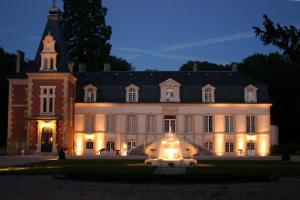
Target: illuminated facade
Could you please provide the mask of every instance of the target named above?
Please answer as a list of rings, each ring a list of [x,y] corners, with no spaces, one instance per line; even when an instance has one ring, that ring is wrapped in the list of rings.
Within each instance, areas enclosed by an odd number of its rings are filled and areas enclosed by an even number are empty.
[[[277,136],[270,122],[270,103],[266,86],[236,71],[218,72],[181,72],[177,71],[169,72],[114,72],[105,67],[106,71],[95,73],[79,72],[73,73],[72,67],[69,63],[65,44],[59,25],[59,10],[52,6],[49,12],[48,20],[36,57],[36,66],[24,69],[20,66],[16,69],[22,69],[14,76],[9,79],[8,154],[18,154],[22,148],[28,154],[56,153],[61,148],[67,149],[70,155],[143,155],[144,149],[162,137],[168,132],[170,127],[177,137],[198,149],[198,155],[227,156],[265,156],[269,154],[270,145],[277,143]]]

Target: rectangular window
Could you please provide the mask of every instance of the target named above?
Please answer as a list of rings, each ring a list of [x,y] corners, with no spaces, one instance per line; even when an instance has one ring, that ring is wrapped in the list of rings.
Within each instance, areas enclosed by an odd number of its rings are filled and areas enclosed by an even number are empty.
[[[43,86],[39,87],[41,88],[40,102],[41,102],[40,106],[40,110],[42,114],[54,114],[55,96],[55,86]]]
[[[225,152],[233,152],[234,144],[230,142],[227,142],[225,145]]]
[[[213,143],[211,142],[206,142],[204,146],[206,147],[204,148],[208,148],[207,149],[212,151],[213,149]]]
[[[155,131],[155,117],[152,115],[148,115],[147,118],[147,132],[150,133],[154,133]]]
[[[92,141],[88,141],[87,143],[86,141],[86,149],[93,149],[94,147],[93,148],[94,144]]]
[[[85,132],[88,133],[93,133],[94,131],[94,115],[90,114],[88,114],[86,115],[85,126]]]
[[[252,142],[248,143],[247,144],[247,150],[255,150],[255,144]]]
[[[165,116],[164,119],[164,132],[166,133],[170,132],[169,131],[170,126],[172,130],[172,133],[175,133],[176,131],[176,116],[171,115],[169,116]]]
[[[249,115],[251,116],[247,116],[247,133],[254,133],[256,130],[255,125],[256,127],[255,122],[255,116]]]
[[[205,133],[212,133],[213,131],[213,116],[209,115],[208,116],[204,116],[204,129]]]
[[[115,115],[107,115],[106,118],[106,132],[111,133],[115,132],[115,120],[116,122],[115,117]]]
[[[226,133],[230,133],[234,132],[233,127],[233,116],[229,115],[228,115],[226,116],[225,117],[225,131]]]
[[[193,117],[191,115],[187,115],[185,118],[185,132],[188,133],[192,133],[193,131]]]
[[[133,115],[128,115],[127,118],[127,132],[130,133],[136,133],[137,131],[137,116]]]

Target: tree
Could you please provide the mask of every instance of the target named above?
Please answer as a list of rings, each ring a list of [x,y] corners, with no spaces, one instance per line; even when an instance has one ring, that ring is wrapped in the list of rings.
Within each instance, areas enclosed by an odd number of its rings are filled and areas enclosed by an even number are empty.
[[[258,27],[254,26],[253,28],[256,35],[256,37],[258,37],[263,41],[264,45],[267,45],[272,44],[278,47],[282,50],[283,50],[283,54],[287,56],[293,61],[299,64],[300,62],[300,30],[296,28],[297,27],[291,25],[289,26],[282,26],[278,24],[274,25],[274,23],[269,19],[267,15],[263,15],[264,20],[263,24],[264,28],[264,30],[263,30]]]
[[[184,64],[180,67],[180,71],[193,71],[193,68],[194,64],[197,64],[197,71],[221,71],[228,70],[229,68],[229,66],[220,65],[212,63],[210,63],[206,61],[188,61],[188,62]]]
[[[112,32],[111,26],[106,25],[105,18],[108,9],[102,6],[102,0],[64,0],[64,9],[62,23],[65,36],[68,43],[68,49],[71,59],[76,63],[86,63],[88,71],[99,71],[103,70],[104,63],[108,62],[111,48],[111,44],[107,41],[110,39]]]
[[[132,66],[132,64],[127,62],[125,59],[119,58],[115,56],[109,56],[109,62],[111,65],[111,70],[114,71],[132,71],[135,69]]]
[[[300,142],[300,136],[298,133],[298,117],[300,110],[299,102],[300,100],[300,91],[298,87],[300,74],[300,69],[297,64],[296,64],[284,56],[283,56],[278,53],[272,53],[268,55],[258,54],[252,55],[246,58],[242,62],[238,64],[238,70],[255,79],[266,84],[267,85],[272,105],[271,109],[272,123],[273,123],[279,126],[280,138],[280,143],[287,143]]]
[[[7,123],[8,109],[7,111],[8,105],[8,79],[7,81],[8,76],[15,73],[16,59],[16,55],[14,54],[10,54],[4,51],[4,49],[0,47],[0,91],[4,98],[1,98],[0,103],[0,121],[1,119],[0,128],[0,146],[4,146],[6,145],[7,127]]]

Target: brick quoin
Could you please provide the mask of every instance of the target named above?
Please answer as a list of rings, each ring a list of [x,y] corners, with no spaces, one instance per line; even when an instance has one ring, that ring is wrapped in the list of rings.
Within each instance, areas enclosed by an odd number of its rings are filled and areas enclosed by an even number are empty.
[[[19,104],[23,104],[21,105],[27,104],[27,92],[26,88],[27,90],[27,85],[13,85],[12,87],[13,91],[13,95],[12,102],[13,105]]]
[[[25,112],[27,108],[25,107],[12,107],[12,128],[13,138],[26,138],[26,131],[25,127],[26,119]]]

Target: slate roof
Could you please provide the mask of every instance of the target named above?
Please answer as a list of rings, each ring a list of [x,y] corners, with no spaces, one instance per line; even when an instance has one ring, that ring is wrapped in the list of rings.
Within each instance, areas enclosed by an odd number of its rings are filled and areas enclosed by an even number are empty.
[[[149,72],[117,72],[77,73],[73,74],[78,78],[77,87],[77,102],[84,102],[84,87],[91,84],[97,87],[97,102],[126,102],[126,92],[125,88],[131,84],[133,84],[139,87],[139,103],[160,103],[160,89],[159,84],[170,78],[181,84],[180,91],[180,98],[183,103],[202,103],[202,92],[201,88],[207,84],[209,84],[215,87],[215,103],[244,103],[244,88],[251,84],[258,88],[257,93],[258,103],[270,103],[268,92],[265,85],[252,79],[241,72],[210,72],[203,71],[195,72],[165,71],[153,71]]]
[[[60,17],[58,16],[53,16],[49,15],[47,23],[44,30],[43,35],[41,39],[35,59],[35,66],[37,71],[39,70],[41,63],[41,58],[40,54],[43,48],[43,40],[45,36],[49,33],[53,36],[56,41],[55,49],[57,53],[57,67],[58,71],[64,72],[68,72],[70,71],[68,65],[68,56],[67,47],[61,27],[60,22]]]

